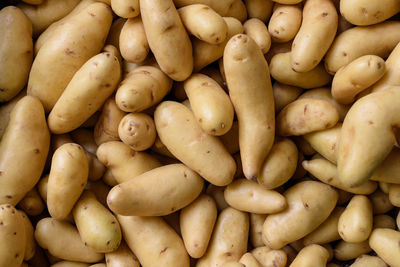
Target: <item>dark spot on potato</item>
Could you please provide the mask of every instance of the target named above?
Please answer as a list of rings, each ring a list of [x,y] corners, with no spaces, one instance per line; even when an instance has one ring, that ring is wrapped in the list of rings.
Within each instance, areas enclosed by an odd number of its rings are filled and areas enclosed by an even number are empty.
[[[112,221],[111,224],[116,224],[116,222],[114,221]]]
[[[135,8],[131,6],[130,8],[132,12],[135,12]]]
[[[84,245],[87,246],[87,242],[84,242]]]
[[[12,199],[12,196],[10,195],[6,195],[6,198],[11,199]]]
[[[65,52],[68,56],[72,56],[75,55],[75,52],[71,50],[68,48],[67,49],[66,47]]]
[[[400,239],[398,242],[398,246],[400,247]]]
[[[209,150],[205,153],[209,154],[211,152]]]
[[[39,154],[40,150],[38,149],[34,149],[34,153],[37,154]]]
[[[93,17],[95,17],[95,14],[94,14],[90,12],[88,12],[89,15]]]
[[[16,231],[15,233],[14,231],[13,235],[17,235]]]
[[[3,225],[5,223],[2,221],[0,221],[0,225]]]
[[[164,253],[168,248],[169,247],[166,247],[160,251],[160,254]]]
[[[13,214],[15,214],[15,210],[14,209],[10,212]]]
[[[309,207],[308,203],[305,203],[303,204],[306,209],[309,209]]]
[[[6,208],[11,208],[11,205],[7,205]]]
[[[257,175],[255,174],[251,176],[250,179],[250,180],[255,181],[257,181]]]
[[[317,64],[318,62],[318,60],[313,60],[313,64]]]
[[[175,207],[172,207],[171,210],[171,212],[175,211]]]
[[[0,92],[5,92],[5,89],[0,88]]]
[[[275,29],[274,32],[274,33],[279,34],[280,32],[279,31]]]
[[[0,171],[0,177],[3,173],[3,171]]]
[[[110,57],[110,53],[106,53],[106,56],[109,57]]]
[[[106,244],[109,245],[110,244],[110,240],[108,240]]]
[[[19,254],[17,252],[15,255],[15,258],[18,258],[19,256]]]
[[[227,252],[224,254],[228,257],[232,256],[231,252]]]
[[[105,87],[107,87],[107,88],[111,86],[108,82],[107,84],[106,82]]]
[[[342,54],[345,58],[347,55],[347,53],[346,52],[342,52]]]
[[[333,177],[330,177],[327,181],[328,183],[332,181],[333,179]]]
[[[184,174],[183,174],[186,179],[187,177],[187,175],[185,171]]]
[[[299,65],[301,65],[297,62],[294,62],[294,64],[298,66]]]
[[[304,107],[303,112],[304,115],[306,113],[308,108],[308,104],[307,103]]]
[[[328,13],[327,12],[323,12],[322,15],[322,17],[324,17],[328,16]]]
[[[175,26],[176,25],[173,24],[169,25],[165,28],[163,32],[166,32],[174,28]]]
[[[368,123],[369,125],[373,125],[374,124],[373,121],[369,120]]]
[[[381,69],[382,66],[381,63],[377,63],[377,68],[380,69]]]
[[[363,15],[367,15],[368,13],[367,9],[365,8],[361,8],[361,12]]]
[[[216,129],[212,129],[211,132],[213,134],[217,133],[216,132]]]

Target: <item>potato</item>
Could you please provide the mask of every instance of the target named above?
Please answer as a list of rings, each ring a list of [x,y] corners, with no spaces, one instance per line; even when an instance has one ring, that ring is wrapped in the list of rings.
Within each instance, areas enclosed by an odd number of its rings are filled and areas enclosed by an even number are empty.
[[[201,193],[203,186],[203,180],[199,175],[182,164],[171,164],[148,171],[113,188],[108,195],[107,199],[107,203],[109,207],[114,213],[126,216],[162,216],[167,215],[188,205]]]
[[[271,37],[265,24],[260,20],[256,18],[253,18],[246,21],[243,26],[244,26],[244,33],[254,40],[261,49],[262,53],[265,54],[268,52],[271,46]]]
[[[292,102],[302,93],[302,89],[297,87],[287,85],[279,83],[280,82],[275,82],[273,85],[274,102],[275,106],[275,111],[278,112],[282,110],[285,106]]]
[[[143,62],[146,58],[148,54],[149,50],[149,45],[145,33],[143,23],[141,17],[129,18],[125,23],[124,23],[119,36],[119,47],[121,52],[121,56],[126,60],[133,63],[138,63]]]
[[[60,261],[52,265],[50,266],[52,267],[89,267],[92,265],[85,263],[78,262],[66,261]]]
[[[398,43],[395,48],[392,50],[385,63],[386,68],[386,72],[384,73],[383,77],[374,84],[372,85],[371,92],[375,92],[388,89],[392,86],[399,86],[400,84],[399,73],[398,69],[399,69],[400,47]]]
[[[374,55],[386,58],[398,43],[400,40],[400,22],[396,21],[387,21],[382,23],[370,26],[350,28],[339,35],[332,44],[325,57],[325,67],[328,72],[333,74],[343,66],[364,55]]]
[[[38,192],[35,187],[33,189],[28,192],[27,193],[22,200],[18,203],[18,207],[31,216],[35,216],[40,214],[44,211],[45,206]]]
[[[301,5],[284,5],[276,3],[274,6],[274,10],[268,24],[268,29],[272,39],[275,42],[283,43],[291,40],[295,37],[299,30],[302,22],[302,12]]]
[[[239,261],[240,263],[244,264],[245,267],[262,267],[261,265],[253,255],[249,252],[243,254]]]
[[[297,72],[292,69],[290,64],[290,52],[284,52],[275,55],[271,59],[270,64],[270,68],[271,76],[277,81],[283,84],[294,86],[307,89],[313,88],[320,87],[327,84],[331,81],[331,77],[326,71],[322,64],[320,64],[313,69],[307,72]]]
[[[47,188],[47,206],[50,214],[53,218],[61,220],[66,218],[71,211],[75,203],[83,191],[87,181],[89,168],[88,165],[88,160],[85,151],[80,145],[72,143],[67,143],[58,148],[53,155]]]
[[[194,115],[202,128],[207,134],[219,136],[227,133],[231,129],[234,115],[234,110],[230,98],[219,85],[215,80],[203,74],[194,74],[184,82],[184,88],[189,100]]]
[[[138,151],[142,151],[147,149],[151,147],[155,141],[156,137],[156,132],[154,122],[152,118],[148,115],[144,113],[131,113],[123,117],[120,123],[118,128],[118,132],[119,136],[124,143],[130,146],[133,150]]]
[[[121,242],[121,243],[117,250],[110,252],[105,254],[105,259],[107,266],[108,267],[140,267],[140,264],[137,258],[124,242]]]
[[[331,0],[309,0],[305,2],[303,10],[303,17],[301,26],[293,42],[290,56],[291,68],[296,72],[308,72],[314,69],[320,62],[333,42],[336,34],[338,22],[338,17],[335,6],[333,4]]]
[[[282,250],[271,250],[270,248],[263,246],[265,247],[260,247],[256,248],[251,251],[252,255],[255,257],[262,267],[271,267],[273,266],[282,267],[286,266],[287,258],[287,257],[286,253]]]
[[[140,0],[111,0],[111,7],[115,14],[123,18],[133,18],[139,15],[140,14],[139,1]]]
[[[203,256],[207,248],[213,231],[217,216],[217,211],[216,204],[212,197],[202,194],[194,201],[189,205],[182,209],[180,213],[180,228],[185,246],[188,253],[192,258],[199,258]]]
[[[383,161],[375,170],[371,177],[368,179],[375,181],[390,183],[394,183],[398,184],[400,183],[398,173],[398,169],[400,166],[398,163],[400,162],[400,149],[395,146],[394,146],[392,150],[389,154]]]
[[[388,265],[393,266],[397,266],[400,261],[400,251],[399,247],[400,237],[400,232],[395,230],[389,229],[378,228],[373,230],[369,239],[369,244],[373,250],[377,253],[377,255],[385,261]]]
[[[49,149],[50,137],[45,119],[43,107],[38,99],[30,96],[25,96],[15,105],[11,113],[9,122],[0,144],[0,166],[2,178],[0,182],[0,203],[9,203],[15,205],[31,190],[38,181],[43,170]]]
[[[290,267],[298,267],[305,266],[314,267],[326,266],[327,260],[328,262],[329,255],[328,251],[323,247],[319,245],[313,244],[308,246],[307,246],[300,251],[294,260],[290,265]]]
[[[270,18],[274,4],[272,0],[247,0],[243,1],[245,2],[247,13],[249,18],[256,18],[264,22],[265,22]]]
[[[117,48],[121,51],[121,48],[119,43],[120,39],[121,32],[124,25],[127,20],[128,19],[125,19],[118,17],[113,22],[110,28],[105,44],[110,44]],[[120,62],[122,66],[124,62]]]
[[[95,154],[98,146],[95,142],[93,135],[93,132],[87,129],[81,128],[80,128],[71,132],[70,134],[73,141],[68,141],[71,142],[75,142],[80,145],[88,152]]]
[[[206,254],[198,260],[196,266],[199,267],[219,266],[226,262],[233,261],[238,261],[242,255],[247,251],[247,245],[249,226],[248,214],[231,208],[226,208],[219,214]]]
[[[369,253],[371,250],[370,245],[369,247],[368,241],[366,241],[359,243],[349,243],[342,240],[334,246],[334,255],[335,259],[342,261],[346,261],[354,259],[362,255],[363,254]]]
[[[250,228],[249,232],[250,238],[250,243],[251,243],[253,247],[257,247],[264,246],[264,244],[262,240],[262,230],[263,224],[267,216],[266,214],[258,214],[250,213]]]
[[[387,267],[386,263],[380,258],[376,256],[372,256],[364,254],[360,256],[359,256],[352,265],[349,266],[352,267],[362,267],[366,266],[377,267]]]
[[[26,90],[22,90],[20,93],[9,101],[0,105],[0,140],[3,135],[8,125],[10,119],[10,115],[12,110],[19,100],[25,96],[26,96]]]
[[[286,53],[291,51],[291,49],[292,41],[287,42],[283,43],[278,43],[274,41],[273,43],[272,41],[271,47],[267,54],[264,55],[264,56],[269,64],[270,63],[272,58],[273,57],[278,54],[282,53]]]
[[[140,112],[160,102],[165,95],[170,91],[173,82],[161,71],[157,68],[150,66],[141,66],[130,72],[120,84],[117,90],[115,99],[117,104],[120,109],[126,112]]]
[[[377,81],[384,75],[386,70],[385,63],[383,59],[377,56],[371,55],[367,55],[360,57],[346,65],[342,67],[336,72],[332,82],[332,96],[340,103],[345,104],[349,104],[353,102],[356,95],[362,91],[366,89],[372,85]]]
[[[58,258],[65,260],[89,263],[94,263],[103,260],[104,254],[97,253],[92,249],[84,244],[84,243],[81,239],[77,229],[72,225],[65,221],[61,221],[48,217],[40,220],[37,224],[35,230],[35,239],[42,248],[47,249],[50,254]]]
[[[246,267],[245,265],[239,262],[235,261],[228,261],[230,262],[226,262],[221,265],[221,267]]]
[[[275,129],[274,102],[272,87],[269,74],[268,65],[257,45],[251,38],[243,34],[238,34],[231,38],[225,48],[223,60],[226,78],[229,90],[229,95],[233,104],[239,123],[239,141],[240,151],[244,175],[248,179],[255,180],[265,158],[273,145]]]
[[[269,215],[266,219],[263,226],[263,240],[266,245],[273,249],[279,249],[290,243],[303,237],[310,233],[314,230],[327,219],[334,208],[338,199],[338,195],[336,191],[328,185],[314,181],[305,181],[297,184],[285,191],[284,195],[288,204],[288,208],[281,212],[276,214]],[[325,197],[321,199],[315,192],[318,192]],[[301,220],[302,224],[297,223]]]
[[[112,141],[101,144],[97,150],[97,156],[100,161],[110,170],[113,176],[118,183],[121,183],[155,168],[162,166],[154,157],[150,155],[145,152],[137,152],[133,150],[127,145],[121,142],[113,141]]]
[[[24,229],[25,235],[25,247],[24,252],[25,250],[24,256],[24,260],[28,260],[32,259],[36,252],[37,251],[36,246],[37,246],[34,237],[34,228],[28,216],[24,211],[18,210],[17,212],[19,213],[22,218],[24,225],[25,231]]]
[[[395,229],[396,227],[396,223],[394,219],[391,216],[383,214],[381,215],[375,215],[373,218],[373,229],[380,228],[386,228]]]
[[[389,212],[393,207],[389,199],[389,195],[384,193],[379,189],[372,194],[368,196],[371,202],[374,215],[379,214],[383,214]]]
[[[239,131],[238,122],[234,120],[231,129],[225,134],[219,137],[219,138],[226,148],[230,154],[234,154],[238,152],[239,152]]]
[[[290,5],[299,3],[303,1],[304,0],[271,0],[273,1],[280,4],[288,4]]]
[[[390,187],[388,194],[389,198],[391,204],[397,207],[399,207],[400,205],[400,185],[394,184],[393,183]]]

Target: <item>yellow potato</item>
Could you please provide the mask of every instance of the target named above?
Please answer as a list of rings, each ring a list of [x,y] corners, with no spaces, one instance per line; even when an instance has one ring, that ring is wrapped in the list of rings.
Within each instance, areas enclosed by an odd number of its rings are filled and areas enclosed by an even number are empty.
[[[266,245],[273,249],[279,249],[290,243],[303,237],[315,230],[321,224],[327,219],[334,208],[338,199],[338,195],[336,191],[328,185],[314,181],[305,181],[297,184],[288,189],[284,194],[289,207],[282,212],[275,214],[269,215],[266,219],[263,226],[263,240]],[[325,198],[319,198],[321,194]],[[314,193],[319,191],[319,195]],[[303,223],[298,223],[300,221]]]
[[[95,181],[97,182],[89,181],[88,181],[87,185],[86,183],[85,189],[90,191],[95,194],[97,199],[102,205],[107,207],[107,196],[111,188],[107,185],[101,181]]]
[[[400,185],[394,184],[390,186],[388,194],[389,199],[391,204],[397,207],[399,207],[400,205]]]
[[[58,148],[53,155],[47,188],[47,206],[50,214],[53,218],[61,220],[66,218],[71,211],[75,203],[79,198],[85,187],[88,177],[88,173],[89,169],[87,156],[84,150],[80,145],[72,143],[67,143]]]
[[[110,53],[117,58],[120,63],[122,62],[122,60],[120,52],[118,48],[111,44],[107,44],[103,47],[102,52],[108,52]],[[84,123],[86,124],[88,123],[90,119],[89,118],[87,122]],[[91,127],[92,127],[92,125],[88,126]],[[95,121],[94,122],[95,124]]]
[[[108,267],[140,267],[140,264],[137,258],[125,243],[126,242],[121,242],[121,243],[117,250],[110,252],[105,254],[105,259],[107,266]]]
[[[228,261],[230,262],[226,262],[221,265],[221,267],[246,267],[245,265],[239,262],[235,261]]]
[[[345,104],[349,104],[353,102],[356,95],[362,91],[366,89],[372,85],[377,81],[384,75],[386,70],[385,63],[383,59],[377,56],[371,55],[366,55],[361,57],[340,68],[335,74],[332,83],[332,97],[340,103]]]
[[[121,56],[126,60],[133,63],[138,63],[143,62],[146,58],[148,54],[149,50],[149,45],[145,33],[143,23],[141,17],[134,18],[130,18],[124,23],[119,36],[119,47],[121,52]]]
[[[111,7],[115,14],[123,18],[133,18],[139,15],[140,14],[139,1],[140,0],[111,0]]]
[[[386,228],[395,229],[396,227],[396,223],[394,219],[391,216],[383,214],[381,215],[377,215],[373,217],[373,229],[380,228]]]
[[[267,216],[266,214],[258,214],[250,213],[250,226],[249,235],[250,241],[253,247],[257,247],[264,246],[264,244],[262,240],[262,230],[263,224]]]
[[[243,2],[245,2],[247,13],[249,18],[257,18],[264,22],[265,22],[270,18],[273,8],[274,4],[272,0],[246,0]]]
[[[336,34],[338,22],[338,17],[336,9],[331,0],[309,0],[305,2],[303,10],[303,17],[301,26],[293,42],[290,56],[291,68],[296,72],[308,72],[314,69],[320,62],[333,42]]]
[[[100,161],[110,170],[113,176],[118,183],[121,183],[146,172],[153,169],[162,166],[154,157],[150,155],[145,152],[137,152],[133,150],[127,145],[121,142],[115,141],[111,141],[101,144],[97,150],[97,156]]]
[[[231,129],[234,115],[234,110],[230,98],[215,80],[203,74],[194,74],[184,82],[184,88],[189,100],[194,115],[202,128],[207,134],[219,136],[227,133]]]
[[[274,100],[271,82],[267,63],[257,45],[251,38],[243,34],[239,34],[232,37],[225,48],[224,55],[224,66],[226,78],[229,90],[229,94],[237,115],[239,124],[239,142],[243,171],[246,178],[255,180],[265,158],[273,145],[275,130],[275,119]]]
[[[219,138],[226,148],[230,154],[234,154],[238,152],[240,148],[239,147],[239,131],[238,122],[234,120],[231,128],[228,132],[221,136]]]
[[[98,146],[95,142],[93,135],[93,132],[87,129],[81,128],[78,129],[70,133],[71,135],[72,140],[80,145],[88,152],[95,154]]]
[[[34,228],[28,216],[25,212],[18,210],[18,212],[22,218],[24,225],[25,231],[24,229],[25,235],[25,247],[24,260],[28,260],[32,259],[36,252],[37,251],[36,246],[37,246],[34,237]]]
[[[120,51],[121,49],[120,44],[119,44],[121,32],[124,25],[127,20],[122,18],[116,18],[113,22],[110,28],[105,44],[110,44],[117,48],[119,48]],[[120,62],[121,64],[122,66],[122,62]]]
[[[270,69],[271,75],[274,79],[283,84],[290,85],[302,88],[308,89],[313,88],[320,87],[327,84],[331,81],[331,77],[326,71],[323,65],[321,63],[313,69],[307,72],[297,72],[292,69],[290,61],[291,53],[289,52],[283,52],[275,55],[271,58],[270,65]]]
[[[399,184],[400,182],[398,174],[399,174],[400,153],[400,149],[395,146],[394,146],[392,150],[389,154],[383,161],[375,170],[371,177],[369,178],[370,180],[382,182]]]
[[[400,44],[397,44],[396,46],[391,52],[385,63],[386,69],[386,71],[381,79],[373,85],[372,86],[372,92],[375,92],[388,89],[392,86],[399,86],[400,84],[399,74],[400,50]]]
[[[84,243],[81,239],[77,229],[72,225],[65,221],[61,221],[48,217],[40,220],[37,224],[35,230],[35,238],[38,243],[43,249],[47,249],[50,254],[58,258],[65,260],[89,263],[94,263],[103,260],[104,254],[97,253],[92,249],[84,244]]]
[[[249,252],[243,254],[239,261],[240,263],[244,264],[245,267],[262,267],[261,265],[253,255]]]
[[[393,207],[389,199],[389,195],[384,193],[379,189],[372,194],[368,196],[372,204],[372,207],[374,215],[379,214],[383,214],[389,212]]]
[[[366,266],[373,267],[387,267],[386,263],[380,258],[376,256],[372,256],[364,254],[360,256],[359,256],[352,265],[349,266],[352,267],[362,267]]]
[[[154,122],[152,118],[148,115],[144,113],[131,113],[123,117],[119,124],[118,131],[119,136],[124,143],[130,146],[133,150],[138,151],[142,151],[147,149],[151,147],[155,141],[156,136],[156,132]]]
[[[273,1],[280,4],[288,4],[290,5],[299,3],[303,1],[304,0],[271,0]]]
[[[281,267],[285,267],[287,262],[287,257],[286,253],[282,250],[271,250],[270,248],[263,246],[265,247],[260,247],[256,248],[251,251],[252,254],[260,264],[263,267],[270,267],[274,266]]]
[[[283,5],[278,3],[274,5],[274,10],[268,24],[268,29],[272,39],[275,42],[283,43],[294,39],[300,28],[302,21],[302,12],[301,5]]]
[[[11,100],[15,96],[23,89],[27,82],[30,68],[31,68],[33,56],[32,24],[27,16],[18,8],[14,6],[9,6],[0,10],[0,36],[2,36],[2,41],[0,45],[0,103]]]
[[[51,267],[89,267],[92,265],[85,263],[78,262],[66,261],[60,261],[56,263],[51,265]]]
[[[22,90],[20,93],[9,101],[0,105],[0,140],[3,135],[6,129],[10,119],[10,115],[12,110],[19,100],[25,96],[26,96],[26,90]]]
[[[359,243],[349,243],[342,240],[334,246],[334,255],[335,259],[342,261],[346,261],[354,259],[362,255],[363,254],[369,253],[371,251],[371,247],[369,246],[368,241],[366,241]]]
[[[301,94],[303,90],[300,88],[283,84],[279,83],[280,82],[275,82],[273,85],[273,90],[275,107],[275,111],[278,112],[282,110],[285,106],[292,102]]]
[[[18,203],[18,207],[31,216],[35,216],[40,214],[44,211],[45,206],[38,192],[35,187],[33,189],[28,192],[27,193],[22,200]]]
[[[319,267],[326,266],[327,260],[328,262],[329,255],[328,251],[323,247],[319,245],[313,244],[308,246],[307,246],[300,251],[294,260],[290,265],[290,267],[301,267],[305,266],[310,267]]]
[[[30,96],[25,96],[15,105],[11,113],[9,122],[0,144],[0,168],[1,172],[0,191],[0,203],[9,203],[15,205],[31,190],[38,181],[45,165],[47,154],[49,149],[50,137],[45,119],[43,107],[38,99]]]
[[[201,195],[194,201],[180,212],[180,228],[185,246],[188,253],[192,258],[199,258],[203,256],[206,251],[213,231],[217,216],[217,210],[215,201],[209,196],[204,194]]]
[[[253,18],[246,21],[243,26],[244,28],[244,33],[254,40],[261,49],[262,53],[265,54],[268,52],[271,46],[271,37],[265,24],[260,20],[256,18]]]
[[[369,239],[369,244],[373,250],[377,253],[378,256],[382,259],[389,265],[394,267],[399,266],[400,260],[400,249],[399,245],[400,239],[400,232],[395,230],[389,229],[385,229],[382,228],[378,229],[373,230]]]
[[[249,226],[249,221],[247,213],[242,212],[229,207],[223,210],[219,215],[207,251],[204,256],[199,259],[196,266],[201,267],[219,266],[226,262],[233,261],[238,261],[242,255],[247,251],[247,245]]]

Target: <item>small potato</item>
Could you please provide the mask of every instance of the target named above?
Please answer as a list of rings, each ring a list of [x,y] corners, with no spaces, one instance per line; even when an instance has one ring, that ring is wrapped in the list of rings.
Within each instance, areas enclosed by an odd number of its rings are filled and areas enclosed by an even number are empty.
[[[265,22],[270,18],[273,8],[274,4],[272,0],[246,0],[243,2],[245,2],[247,13],[249,18],[256,18],[264,22]]]
[[[354,259],[364,254],[371,252],[371,248],[368,243],[368,241],[366,241],[359,243],[349,243],[342,240],[334,246],[334,255],[335,259],[342,261],[346,261]]]
[[[262,240],[262,230],[263,224],[267,216],[266,214],[258,214],[250,213],[250,228],[249,233],[250,237],[250,241],[253,247],[257,247],[264,246],[264,244]]]
[[[31,189],[18,204],[18,207],[31,216],[35,216],[41,214],[43,211],[45,207],[43,202],[36,188]]]
[[[139,15],[140,14],[139,1],[140,0],[111,0],[111,7],[115,14],[116,14],[120,17],[125,18],[133,18]]]
[[[219,136],[227,133],[231,129],[234,115],[234,110],[230,98],[214,79],[202,74],[194,74],[184,82],[184,88],[189,100],[194,115],[202,128],[207,134]]]
[[[263,246],[265,247],[260,247],[256,248],[251,251],[252,254],[260,264],[263,267],[270,267],[274,266],[281,267],[285,267],[287,262],[287,257],[286,253],[282,250],[271,250],[270,248]]]
[[[302,135],[316,131],[327,129],[335,126],[339,119],[339,115],[336,109],[328,102],[324,100],[314,99],[300,99],[294,101],[286,106],[277,116],[277,131],[281,136],[285,136],[296,135],[294,136]]]
[[[262,266],[253,255],[249,252],[243,254],[239,261],[240,263],[244,264],[245,267],[262,267]]]
[[[149,52],[149,46],[141,17],[137,17],[128,19],[124,24],[121,30],[119,37],[119,48],[121,52],[121,56],[126,60],[133,63],[138,63],[143,62],[146,58]]]
[[[217,217],[217,210],[215,202],[212,197],[205,195],[200,195],[196,200],[182,210],[180,214],[180,228],[185,246],[188,253],[192,258],[199,258],[203,256],[208,246],[214,227]]]
[[[380,228],[385,228],[396,229],[396,223],[394,219],[391,216],[383,214],[381,215],[377,215],[373,217],[373,229]]]
[[[400,207],[400,185],[394,184],[392,184],[389,189],[388,195],[390,202],[393,206]]]
[[[32,259],[35,254],[37,250],[36,248],[37,246],[34,237],[34,228],[28,216],[25,212],[19,210],[18,212],[21,216],[24,223],[25,233],[25,247],[24,260],[28,260]]]
[[[50,254],[58,258],[65,260],[89,263],[93,263],[98,262],[104,258],[104,254],[97,253],[92,249],[84,244],[76,228],[66,221],[61,221],[48,217],[42,219],[37,223],[35,231],[35,238],[38,243],[43,249],[47,249]]]
[[[376,252],[379,257],[385,261],[388,265],[393,266],[399,266],[400,258],[400,248],[399,244],[400,240],[400,232],[395,230],[389,229],[379,228],[373,230],[369,239],[369,244],[374,251]]]
[[[399,71],[400,67],[399,68],[400,56],[400,44],[397,44],[395,48],[392,50],[385,63],[386,69],[386,71],[381,79],[376,82],[372,87],[371,91],[376,92],[388,89],[392,86],[399,86],[400,84],[400,78],[399,80],[400,75]]]
[[[341,68],[336,72],[332,82],[332,96],[340,103],[345,104],[349,104],[353,102],[356,95],[365,89],[371,86],[377,81],[384,75],[386,70],[385,63],[383,59],[377,56],[371,55],[367,55],[358,58],[346,65]]]
[[[137,258],[125,243],[126,242],[121,242],[121,243],[117,250],[110,252],[105,254],[105,259],[107,266],[108,267],[140,267],[140,264]]]
[[[271,37],[265,24],[260,20],[256,18],[253,18],[246,21],[243,26],[244,28],[244,33],[253,39],[261,49],[262,53],[265,54],[268,52],[271,46]]]
[[[149,148],[154,144],[156,137],[156,132],[154,122],[152,118],[148,115],[144,113],[131,113],[123,117],[119,124],[118,131],[119,136],[122,141],[136,151],[141,151],[145,150]]]
[[[275,111],[277,112],[281,111],[284,107],[295,100],[301,94],[303,90],[300,88],[283,84],[279,83],[280,82],[275,82],[273,85],[273,90],[275,107]]]
[[[273,41],[276,42],[282,43],[290,41],[295,38],[296,35],[300,28],[302,20],[302,12],[301,5],[290,5],[274,4],[274,10],[270,19],[268,26],[268,30],[270,34]]]
[[[360,256],[359,256],[352,265],[348,266],[351,267],[362,267],[366,266],[371,267],[387,267],[387,264],[380,258],[376,256],[372,256],[364,254]]]
[[[387,213],[388,212],[392,209],[393,209],[393,206],[390,201],[389,198],[388,194],[383,193],[380,189],[378,189],[372,194],[368,196],[372,204],[373,210],[374,215]]]
[[[319,267],[326,266],[329,256],[329,254],[327,250],[323,247],[319,245],[313,244],[308,246],[307,246],[300,251],[294,260],[290,265],[290,267],[301,267],[305,266],[310,267]]]

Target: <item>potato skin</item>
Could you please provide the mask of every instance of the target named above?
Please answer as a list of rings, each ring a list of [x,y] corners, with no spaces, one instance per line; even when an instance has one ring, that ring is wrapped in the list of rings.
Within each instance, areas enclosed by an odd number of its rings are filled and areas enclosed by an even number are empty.
[[[27,192],[31,190],[38,181],[44,168],[50,144],[50,136],[45,119],[43,107],[36,97],[26,96],[17,102],[12,111],[10,116],[10,120],[2,139],[0,146],[0,167],[2,179],[0,181],[0,204],[7,203],[15,205],[22,199]],[[19,166],[25,166],[21,169]]]
[[[297,33],[300,28],[302,21],[302,12],[301,5],[290,5],[274,4],[274,10],[271,17],[268,25],[268,29],[272,39],[275,42],[283,43],[291,40],[295,37]]]
[[[328,251],[323,247],[319,245],[313,244],[308,246],[307,246],[300,250],[298,254],[294,260],[291,264],[290,267],[314,266],[317,267],[322,266],[326,266],[327,260],[328,262],[329,255]]]
[[[110,252],[105,254],[105,259],[107,266],[108,267],[140,267],[140,264],[137,258],[129,248],[126,244],[125,242],[121,242],[121,243],[117,250]]]
[[[364,254],[360,256],[359,256],[352,265],[349,266],[352,267],[361,267],[368,266],[383,267],[387,267],[387,265],[380,257],[367,255],[368,254]]]
[[[116,14],[120,17],[125,18],[133,18],[139,15],[140,13],[139,0],[111,0],[111,7],[115,14]]]
[[[127,20],[124,24],[121,30],[119,37],[119,48],[121,52],[121,56],[126,60],[133,63],[138,63],[143,62],[146,58],[148,54],[150,48],[145,33],[143,23],[141,17],[135,17]]]
[[[388,89],[392,86],[396,86],[400,85],[400,77],[399,73],[400,65],[400,44],[397,44],[396,46],[391,52],[385,63],[386,69],[386,71],[381,79],[380,79],[373,85],[372,86],[371,92],[376,92]]]
[[[149,148],[154,144],[156,137],[156,132],[154,122],[152,118],[148,115],[144,113],[131,113],[122,118],[118,128],[118,132],[119,136],[124,143],[130,146],[133,150],[137,151],[141,151],[145,150]]]
[[[389,229],[379,228],[373,230],[370,236],[369,240],[369,244],[373,250],[377,253],[379,257],[383,259],[388,265],[393,266],[397,266],[400,261],[400,250],[398,245],[400,241],[400,232],[395,230]]]
[[[265,24],[261,20],[254,18],[253,18],[246,21],[243,26],[244,26],[244,33],[253,39],[257,44],[260,48],[263,54],[266,54],[269,50],[271,46],[271,37]]]
[[[9,6],[0,10],[0,35],[2,39],[0,43],[0,103],[8,101],[18,94],[26,84],[28,79],[29,71],[32,65],[33,53],[32,28],[32,24],[29,19],[19,8],[13,6]]]

